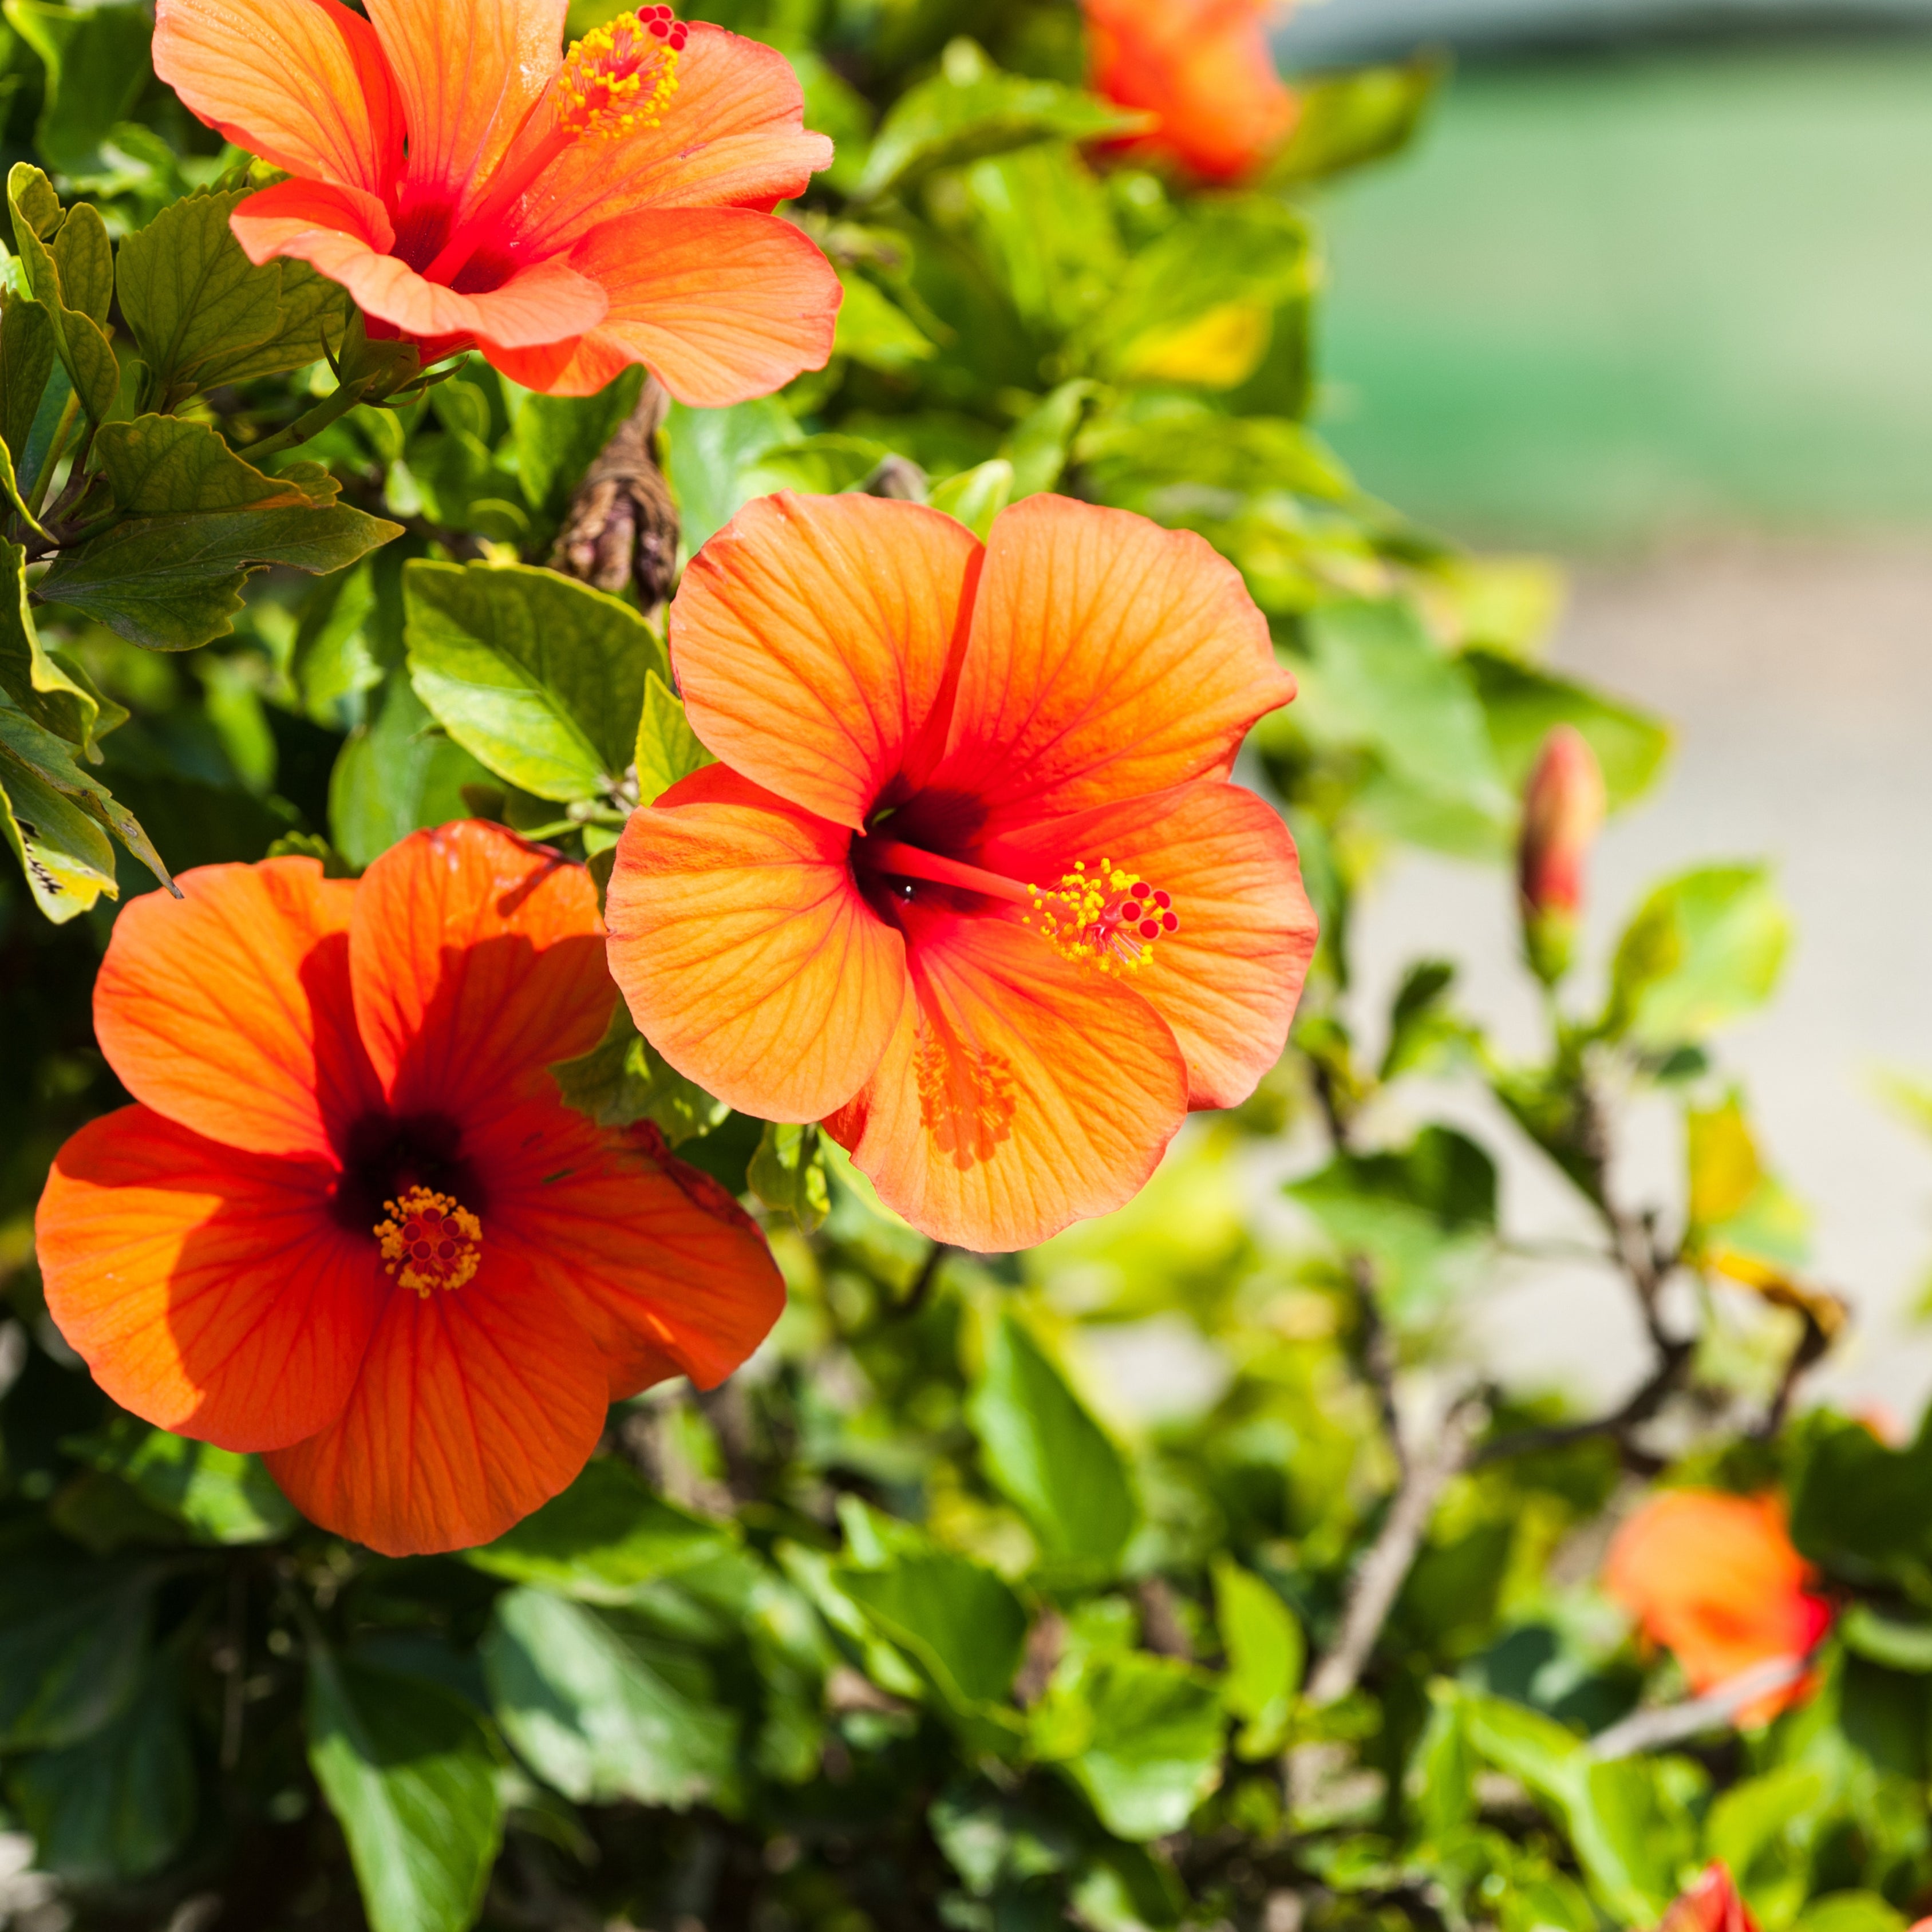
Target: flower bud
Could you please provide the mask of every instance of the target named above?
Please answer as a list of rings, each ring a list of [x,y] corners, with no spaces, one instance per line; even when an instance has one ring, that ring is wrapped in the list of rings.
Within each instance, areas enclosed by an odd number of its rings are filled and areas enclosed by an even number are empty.
[[[1582,909],[1584,863],[1606,814],[1606,791],[1600,766],[1588,742],[1575,728],[1564,724],[1550,732],[1526,788],[1519,853],[1519,884],[1526,950],[1532,968],[1546,983],[1553,984],[1568,969],[1576,924]]]

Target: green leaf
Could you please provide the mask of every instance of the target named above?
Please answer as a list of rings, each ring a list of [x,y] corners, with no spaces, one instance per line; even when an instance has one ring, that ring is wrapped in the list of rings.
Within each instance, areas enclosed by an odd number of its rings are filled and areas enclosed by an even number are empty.
[[[522,566],[458,566],[414,560],[404,570],[410,674],[418,697],[454,737],[496,774],[542,798],[568,802],[606,796],[621,780],[633,758],[647,672],[669,684],[669,664],[657,632],[628,604],[553,572]]]
[[[1413,139],[1448,67],[1442,56],[1430,54],[1402,64],[1364,68],[1342,74],[1298,79],[1294,86],[1299,112],[1294,131],[1269,166],[1265,178],[1270,187],[1313,182],[1399,152]]]
[[[1012,499],[1016,473],[1013,463],[1003,458],[994,459],[948,478],[934,489],[928,500],[932,506],[964,524],[982,543],[988,539],[994,520]]]
[[[1001,452],[1012,464],[1012,499],[1015,501],[1055,488],[1064,471],[1070,448],[1096,387],[1089,380],[1077,379],[1060,385],[1046,396],[1016,426]]]
[[[724,526],[754,492],[746,478],[765,452],[796,439],[798,427],[782,404],[769,397],[722,410],[694,410],[674,403],[667,416],[665,435],[669,446],[665,471],[679,503],[685,547],[693,554]]]
[[[256,568],[278,564],[316,575],[343,569],[403,533],[400,526],[344,505],[304,503],[298,506],[131,518],[75,550],[62,552],[36,589],[37,596],[74,608],[143,648],[166,651],[188,650],[230,633],[246,579]]]
[[[1838,1634],[1850,1651],[1889,1669],[1916,1674],[1932,1673],[1932,1623],[1888,1614],[1866,1603],[1855,1603],[1848,1608],[1838,1624]]]
[[[820,1131],[815,1126],[767,1122],[746,1172],[748,1187],[764,1205],[774,1211],[791,1214],[802,1232],[812,1233],[821,1225],[830,1210],[830,1195],[820,1149]]]
[[[10,493],[18,506],[20,491],[31,492],[38,478],[38,457],[30,454],[32,434],[57,358],[53,324],[46,310],[38,304],[10,291],[0,292],[0,438],[10,454],[16,484]]]
[[[1240,1756],[1255,1762],[1269,1758],[1281,1749],[1305,1663],[1305,1643],[1300,1624],[1277,1592],[1224,1554],[1216,1558],[1212,1570],[1216,1622],[1227,1654],[1227,1673],[1222,1687],[1222,1699],[1229,1712],[1245,1722],[1236,1746]]]
[[[912,320],[872,282],[855,270],[846,267],[838,274],[844,292],[838,316],[833,353],[891,375],[904,374],[937,355],[937,347]]]
[[[124,120],[150,74],[147,50],[153,26],[146,8],[131,4],[74,8],[49,4],[47,0],[5,0],[5,18],[40,57],[46,70],[44,104],[35,133],[36,146],[49,166],[65,175],[89,174],[102,166],[101,144],[115,124]]]
[[[1887,1579],[1904,1583],[1922,1600],[1932,1594],[1932,1534],[1919,1501],[1932,1490],[1932,1434],[1922,1427],[1917,1440],[1901,1450],[1888,1448],[1862,1422],[1824,1414],[1814,1419],[1806,1434],[1792,1488],[1791,1532],[1796,1546],[1808,1558],[1840,1576],[1862,1583]]]
[[[35,1864],[71,1885],[86,1887],[124,1884],[145,1877],[170,1862],[193,1829],[196,1807],[196,1777],[176,1666],[158,1655],[150,1660],[132,1700],[116,1718],[79,1744],[27,1757],[14,1774],[11,1789],[23,1826],[35,1840]]]
[[[501,1837],[502,1808],[496,1784],[497,1754],[482,1721],[466,1702],[442,1685],[339,1657],[312,1642],[308,1681],[308,1757],[315,1778],[345,1834],[372,1932],[466,1932],[478,1916]]]
[[[122,240],[117,254],[116,282],[122,310],[152,376],[157,397],[171,406],[196,390],[244,382],[306,365],[340,350],[346,312],[344,291],[302,263],[289,260],[254,266],[232,235],[230,218],[254,190],[246,188],[193,194],[165,208],[146,226]]]
[[[998,70],[972,40],[960,39],[948,46],[939,71],[899,97],[878,131],[854,196],[861,202],[904,190],[932,172],[1046,140],[1082,140],[1138,130],[1147,124],[1145,117],[1120,110],[1083,92],[1046,80],[1031,80]]]
[[[1787,1924],[1804,1895],[1808,1873],[1789,1868],[1799,1862],[1785,1855],[1791,1838],[1799,1836],[1828,1796],[1826,1773],[1816,1766],[1786,1765],[1733,1785],[1715,1798],[1705,1823],[1704,1846],[1706,1855],[1726,1864],[1749,1904],[1760,1914],[1775,1911],[1769,1922]]]
[[[1138,1523],[1138,1509],[1124,1459],[1026,1327],[1009,1309],[995,1310],[986,1323],[983,1366],[968,1404],[968,1415],[980,1444],[982,1461],[989,1479],[1026,1514],[1048,1562],[1111,1574]]]
[[[713,1700],[708,1673],[694,1658],[622,1630],[609,1618],[546,1591],[519,1587],[499,1599],[482,1652],[495,1714],[518,1754],[548,1783],[579,1803],[625,1798],[682,1810],[708,1796],[731,1772],[737,1719]]]
[[[119,396],[122,371],[103,326],[112,291],[111,250],[99,213],[85,203],[64,214],[53,188],[40,170],[24,162],[16,164],[8,176],[8,194],[14,233],[29,290],[49,318],[56,351],[89,417],[98,423],[112,412]]]
[[[21,1558],[11,1553],[0,1570],[0,1750],[58,1749],[94,1736],[124,1710],[138,1689],[149,1622],[154,1580],[149,1572],[108,1562],[83,1564],[55,1558]]]
[[[1656,1052],[1698,1042],[1712,1030],[1750,1013],[1770,997],[1790,942],[1791,921],[1765,866],[1738,865],[1695,868],[1658,887],[1636,914],[1621,938],[1612,964],[1611,993],[1603,1022],[1608,1032]]]
[[[490,773],[470,753],[447,736],[423,706],[406,676],[398,672],[388,678],[372,722],[352,733],[338,756],[328,787],[332,842],[354,866],[364,868],[410,832],[471,816],[464,788],[490,782]]]
[[[532,394],[522,398],[516,412],[513,434],[521,488],[532,509],[554,521],[562,518],[586,472],[636,406],[645,376],[641,368],[628,370],[598,393],[584,398]]]
[[[647,1120],[657,1126],[672,1148],[709,1132],[726,1120],[731,1110],[672,1068],[638,1033],[626,1004],[618,1001],[603,1042],[586,1054],[550,1066],[566,1104],[586,1114],[601,1126],[622,1126]]]
[[[1118,1837],[1141,1843],[1178,1831],[1220,1780],[1225,1718],[1217,1688],[1204,1673],[1177,1660],[1130,1651],[1104,1654],[1086,1664],[1070,1684],[1059,1684],[1034,1713],[1038,1735],[1054,1738],[1054,1755],[1086,1795],[1103,1825]]]
[[[20,545],[0,544],[0,571],[9,580],[0,615],[0,688],[34,723],[92,757],[98,757],[98,738],[127,718],[124,709],[103,700],[82,672],[64,664],[46,650],[33,619],[26,578],[26,555]]]
[[[366,562],[350,572],[320,580],[303,602],[290,658],[289,674],[300,693],[303,710],[314,722],[339,730],[361,722],[362,694],[382,685],[384,673],[372,632],[379,603],[373,570]]]
[[[654,1494],[625,1465],[606,1457],[591,1461],[570,1486],[493,1544],[464,1552],[466,1562],[491,1574],[592,1604],[622,1604],[635,1595],[638,1587],[712,1560],[736,1546],[728,1527],[688,1514]]]
[[[878,1634],[906,1654],[946,1705],[957,1713],[970,1713],[976,1706],[1005,1703],[1021,1661],[1027,1626],[1027,1615],[1010,1586],[993,1570],[963,1556],[922,1546],[922,1538],[908,1552],[893,1556],[880,1568],[860,1568],[852,1563],[840,1564],[833,1572],[836,1584],[862,1610]]]
[[[95,436],[94,451],[122,509],[140,516],[307,506],[314,500],[296,478],[268,476],[234,454],[219,434],[208,424],[152,414],[104,425]],[[333,479],[329,479],[323,500],[334,498]]]
[[[184,1524],[198,1542],[237,1546],[274,1540],[287,1534],[297,1522],[296,1514],[258,1458],[178,1436],[123,1416],[103,1436],[70,1447],[97,1469],[118,1478],[154,1508]]]
[[[1171,515],[1175,502],[1192,505],[1207,491],[1235,494],[1288,490],[1326,500],[1344,501],[1353,496],[1353,484],[1338,462],[1304,424],[1282,418],[1228,416],[1203,400],[1165,400],[1156,412],[1144,414],[1120,410],[1095,415],[1076,439],[1072,451],[1106,502],[1153,516]],[[1329,608],[1339,613],[1355,608],[1342,604]]]
[[[1835,1891],[1810,1900],[1796,1919],[1792,1932],[1904,1932],[1907,1918],[1881,1894],[1873,1889]]]
[[[651,805],[674,784],[693,772],[717,762],[691,728],[683,704],[653,668],[646,673],[643,703],[634,754],[639,803]]]

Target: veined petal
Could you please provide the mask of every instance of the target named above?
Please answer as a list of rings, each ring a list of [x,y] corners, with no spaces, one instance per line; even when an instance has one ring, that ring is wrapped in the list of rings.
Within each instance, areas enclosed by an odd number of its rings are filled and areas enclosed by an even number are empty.
[[[378,1077],[398,1114],[424,1110],[451,1114],[470,1129],[542,1085],[548,1064],[586,1052],[602,1037],[616,997],[605,969],[595,887],[586,871],[484,821],[465,820],[412,834],[371,865],[357,889],[350,950],[356,1007]]]
[[[290,1499],[312,1522],[389,1556],[426,1555],[490,1541],[566,1486],[586,1462],[604,1425],[607,1380],[601,1356],[566,1304],[535,1276],[520,1256],[490,1241],[486,1229],[482,1267],[461,1288],[422,1295],[398,1288],[389,1292],[353,1388],[340,1416],[322,1431],[267,1457],[269,1470]]]
[[[140,1106],[94,1120],[71,1138],[57,1156],[38,1211],[35,1239],[50,1315],[112,1400],[156,1425],[237,1451],[262,1450],[297,1441],[327,1424],[346,1402],[376,1316],[383,1287],[375,1243],[331,1220],[328,1193],[334,1170],[321,1162],[263,1157],[215,1144]]]
[[[328,1158],[348,1125],[376,1100],[380,1092],[358,1034],[349,981],[349,929],[356,886],[325,878],[316,860],[290,857],[191,869],[178,878],[183,900],[154,893],[133,900],[119,914],[95,985],[95,1028],[102,1052],[131,1095],[162,1114],[228,1146],[260,1154]]]
[[[361,308],[407,336],[427,341],[454,338],[514,350],[574,340],[603,320],[609,304],[602,287],[560,260],[540,260],[518,269],[496,289],[469,294],[428,280],[389,250],[394,244],[394,230],[380,203],[358,191],[292,180],[264,190],[237,208],[230,224],[244,250],[257,264],[279,256],[299,258],[346,289]]]
[[[402,106],[370,23],[334,0],[158,0],[152,55],[156,73],[195,114],[234,143],[290,172],[381,194],[400,166],[405,138]]]
[[[930,1237],[979,1252],[1012,1251],[1043,1240],[1075,1220],[1105,1213],[1124,1203],[1149,1178],[1187,1110],[1187,1076],[1179,1047],[1152,1006],[1118,980],[1065,962],[1016,922],[922,913],[916,906],[907,912],[908,961],[914,992],[874,1075],[856,1100],[824,1123],[890,1206]]]
[[[1150,957],[1130,983],[1167,1022],[1187,1062],[1192,1107],[1228,1107],[1245,1100],[1281,1054],[1318,934],[1316,917],[1302,886],[1295,846],[1278,812],[1238,786],[1211,780],[1011,831],[988,844],[983,862],[997,870],[1050,887],[1082,861],[1090,868],[1104,858],[1170,895],[1179,930],[1154,940]]]
[[[368,12],[393,74],[410,129],[406,198],[456,209],[466,190],[500,160],[562,64],[566,0],[368,0]]]
[[[490,1178],[492,1204],[485,1238],[513,1246],[560,1301],[570,1304],[604,1354],[614,1401],[680,1372],[710,1388],[741,1365],[765,1337],[784,1307],[784,1287],[760,1232],[720,1186],[667,1154],[653,1131],[604,1131],[554,1100],[538,1100],[507,1114],[471,1141],[475,1160]]]
[[[491,355],[496,365],[524,386],[553,394],[588,395],[600,391],[632,363],[645,362],[676,400],[694,407],[720,407],[773,392],[804,370],[821,368],[830,357],[842,290],[831,266],[811,240],[790,224],[752,210],[731,209],[644,210],[590,230],[569,253],[569,267],[604,289],[610,308],[603,321],[575,343]]]
[[[678,86],[656,128],[641,127],[618,139],[580,140],[552,162],[512,213],[506,228],[520,254],[545,254],[568,248],[597,226],[655,208],[740,206],[766,210],[804,191],[813,172],[830,165],[833,150],[826,137],[802,129],[802,90],[789,62],[776,50],[706,23],[692,22],[677,71]],[[539,113],[519,144],[536,144],[544,132]]]
[[[973,535],[955,520],[922,506],[858,495],[806,497],[784,493],[752,502],[692,560],[672,608],[669,629],[673,662],[694,730],[713,753],[759,785],[820,817],[858,830],[938,705],[970,610],[982,552]]]
[[[621,838],[607,896],[610,967],[640,1029],[674,1066],[730,1105],[769,1119],[814,1120],[851,1098],[867,1079],[892,1031],[907,994],[903,941],[866,903],[852,880],[848,831],[766,793],[726,767],[713,766],[674,787],[657,805],[634,812]]]
[[[993,526],[943,761],[931,782],[979,797],[996,823],[1010,825],[1156,791],[1203,776],[1226,776],[1247,728],[1294,696],[1294,679],[1275,662],[1267,625],[1234,568],[1192,532],[1166,530],[1138,515],[1040,494],[1004,511]]]

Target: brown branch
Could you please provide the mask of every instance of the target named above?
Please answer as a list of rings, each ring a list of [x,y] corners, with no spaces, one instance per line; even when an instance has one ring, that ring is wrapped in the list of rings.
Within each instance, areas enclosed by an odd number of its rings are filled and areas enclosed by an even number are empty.
[[[1639,1712],[1589,1740],[1586,1755],[1596,1760],[1622,1758],[1684,1739],[1733,1722],[1747,1707],[1799,1679],[1809,1667],[1808,1656],[1790,1655],[1768,1659],[1731,1678],[1700,1696],[1676,1704]]]
[[[633,412],[616,432],[586,472],[575,495],[550,560],[553,568],[601,590],[614,593],[634,584],[640,606],[648,613],[668,600],[675,577],[682,530],[677,510],[658,459],[656,438],[668,410],[670,398],[654,377],[647,379]]]
[[[1642,1456],[1629,1439],[1635,1430],[1654,1416],[1680,1383],[1695,1354],[1695,1342],[1666,1337],[1660,1346],[1660,1358],[1647,1380],[1619,1407],[1601,1416],[1576,1423],[1528,1429],[1512,1432],[1484,1446],[1473,1457],[1472,1466],[1479,1467],[1519,1456],[1561,1448],[1598,1437],[1611,1438],[1627,1457]]]
[[[1399,1476],[1406,1474],[1408,1459],[1401,1430],[1396,1395],[1396,1359],[1393,1339],[1376,1299],[1372,1264],[1367,1256],[1358,1252],[1348,1255],[1346,1269],[1358,1310],[1360,1370],[1375,1394],[1384,1431],[1396,1462]]]

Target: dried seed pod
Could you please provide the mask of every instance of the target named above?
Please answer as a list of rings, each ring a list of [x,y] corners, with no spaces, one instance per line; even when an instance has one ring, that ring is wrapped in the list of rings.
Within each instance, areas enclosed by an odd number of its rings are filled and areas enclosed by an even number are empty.
[[[615,593],[634,584],[640,604],[647,611],[667,602],[674,584],[680,536],[679,514],[656,455],[656,439],[668,407],[668,397],[653,378],[646,382],[636,407],[590,467],[575,496],[550,557],[551,566],[598,589]]]

